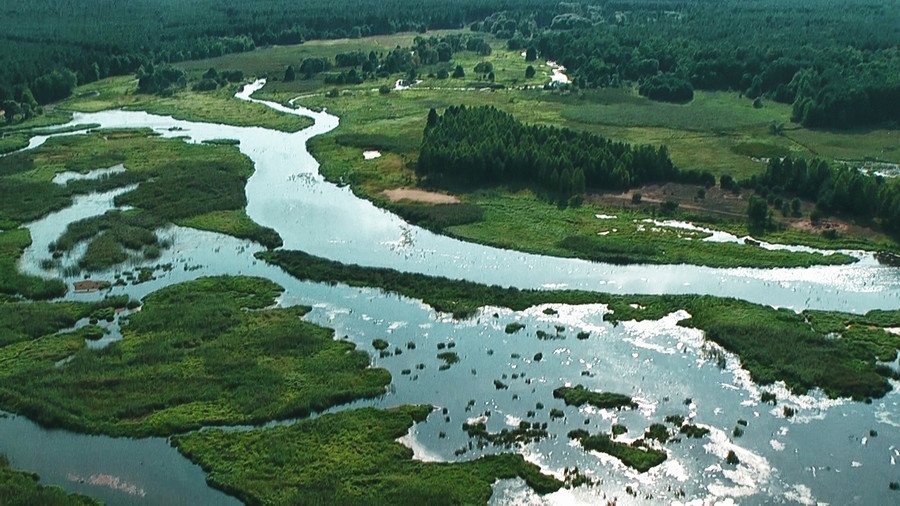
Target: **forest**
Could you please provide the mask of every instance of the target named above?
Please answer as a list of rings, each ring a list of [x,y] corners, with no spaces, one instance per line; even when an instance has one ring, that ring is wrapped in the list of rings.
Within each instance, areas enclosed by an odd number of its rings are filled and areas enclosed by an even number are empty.
[[[553,194],[565,197],[584,193],[586,188],[620,190],[649,183],[673,180],[712,184],[716,181],[711,174],[692,171],[681,171],[671,163],[666,147],[636,146],[611,140],[595,134],[563,128],[524,124],[509,114],[490,106],[475,107],[453,106],[440,115],[432,108],[429,113],[417,166],[417,173],[433,184],[456,183],[475,185],[506,183],[519,183]]]
[[[141,0],[124,4],[110,0],[37,0],[4,8],[0,17],[0,107],[7,123],[38,115],[42,106],[70,95],[76,86],[109,76],[135,73],[150,65],[211,57],[272,45],[297,44],[311,39],[350,38],[399,32],[465,27],[505,39],[510,49],[527,49],[530,56],[559,61],[571,71],[575,88],[636,85],[641,93],[655,100],[690,101],[694,90],[732,90],[745,95],[792,104],[794,120],[810,127],[848,127],[896,123],[900,115],[900,54],[897,43],[900,11],[883,2],[863,0],[835,3],[827,0],[689,1],[684,0],[560,2],[548,0],[460,0],[450,3],[439,0],[345,0],[297,3],[288,0],[218,1]],[[416,52],[423,63],[447,60],[446,45]],[[358,82],[360,76],[344,76],[344,82]]]
[[[766,172],[760,176],[755,176],[746,183],[771,201],[780,196],[797,197],[816,203],[816,212],[849,216],[865,222],[873,221],[887,232],[895,235],[900,234],[900,187],[895,180],[865,174],[850,167],[829,165],[825,160],[787,157],[783,159],[774,158],[769,161]]]
[[[537,24],[526,16],[499,16],[479,28],[510,39],[509,46],[534,45],[542,57],[559,61],[573,72],[576,87],[620,86],[631,81],[640,84],[640,93],[654,99],[673,101],[690,100],[691,89],[736,91],[754,99],[761,97],[793,105],[793,120],[809,127],[848,127],[897,122],[900,117],[900,53],[897,46],[900,11],[886,3],[863,0],[842,3],[766,0],[750,2],[620,2],[614,10],[605,5],[572,7],[572,12],[555,16],[549,28],[527,40],[522,33],[533,33]]]

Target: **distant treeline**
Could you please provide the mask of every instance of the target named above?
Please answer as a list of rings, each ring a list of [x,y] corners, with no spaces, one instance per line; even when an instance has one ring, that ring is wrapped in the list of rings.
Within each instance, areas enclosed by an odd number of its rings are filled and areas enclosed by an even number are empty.
[[[848,127],[900,120],[900,9],[888,2],[865,0],[834,2],[826,0],[758,0],[751,2],[735,0],[709,1],[662,0],[656,1],[622,0],[593,4],[563,3],[547,29],[542,29],[546,16],[518,11],[496,13],[472,27],[508,39],[509,48],[536,47],[543,58],[556,60],[570,69],[576,87],[618,86],[630,82],[638,82],[641,93],[653,99],[675,101],[691,100],[691,89],[714,90],[734,90],[752,98],[763,97],[793,105],[793,120],[812,127]]]
[[[787,157],[783,159],[773,158],[770,162],[764,175],[751,178],[747,184],[763,195],[773,194],[799,197],[816,203],[817,209],[826,213],[842,214],[866,221],[876,220],[885,231],[895,235],[900,234],[900,180],[865,174],[853,168],[844,166],[833,166],[820,159],[810,161],[800,158]]]
[[[367,53],[359,50],[337,53],[333,59],[322,57],[310,57],[302,60],[296,68],[290,64],[284,73],[284,80],[289,82],[299,78],[308,79],[321,73],[325,82],[331,84],[357,84],[374,77],[382,78],[399,73],[405,74],[407,82],[415,80],[419,67],[437,65],[436,77],[444,79],[448,78],[452,70],[450,62],[454,54],[464,51],[476,52],[481,55],[491,55],[492,49],[481,34],[460,34],[436,36],[416,36],[411,47],[396,47],[390,51],[377,53],[373,50]]]
[[[794,120],[809,126],[846,127],[899,121],[900,110],[900,9],[883,0],[756,0],[752,2],[737,0],[598,0],[587,3],[546,0],[345,0],[295,2],[291,0],[143,0],[125,3],[111,0],[33,0],[0,10],[0,106],[9,121],[17,121],[36,113],[39,106],[69,95],[76,85],[111,76],[136,72],[141,66],[212,57],[273,44],[295,44],[311,39],[353,37],[435,29],[468,27],[506,39],[509,49],[536,49],[542,58],[556,59],[570,70],[576,87],[616,86],[636,82],[642,94],[657,100],[689,101],[693,90],[730,90],[792,104]],[[422,62],[446,57],[446,45],[416,49]],[[361,69],[343,79],[348,82],[360,80]]]
[[[550,0],[341,0],[299,2],[291,0],[193,0],[144,0],[125,2],[110,0],[31,0],[0,8],[0,106],[7,122],[19,121],[38,113],[40,106],[69,96],[76,85],[92,82],[108,76],[135,73],[143,66],[213,57],[273,44],[298,44],[305,40],[368,36],[429,29],[460,28],[500,10],[538,11],[555,4]]]
[[[674,180],[713,184],[715,179],[710,174],[678,170],[670,160],[666,147],[638,146],[613,141],[594,134],[562,128],[526,124],[493,107],[460,107],[449,107],[441,116],[433,108],[429,113],[417,167],[417,172],[431,181],[470,184],[523,183],[544,191],[565,196],[583,193],[587,188],[620,190],[653,182]]]

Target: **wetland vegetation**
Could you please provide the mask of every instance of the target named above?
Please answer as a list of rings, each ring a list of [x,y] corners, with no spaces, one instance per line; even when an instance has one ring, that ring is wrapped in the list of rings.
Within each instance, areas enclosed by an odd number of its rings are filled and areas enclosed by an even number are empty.
[[[270,308],[281,289],[272,282],[255,278],[223,277],[203,279],[166,288],[146,297],[142,310],[131,315],[122,330],[123,339],[100,350],[85,349],[83,336],[64,334],[52,335],[0,349],[7,358],[15,361],[15,367],[3,370],[0,404],[5,409],[26,415],[44,425],[86,432],[136,436],[165,435],[210,425],[261,423],[269,420],[303,416],[355,399],[380,395],[390,381],[390,373],[370,366],[369,356],[347,341],[335,340],[331,330],[299,320],[309,308]],[[56,361],[72,356],[63,367],[55,367]]]
[[[553,396],[564,400],[565,404],[571,406],[580,406],[587,404],[600,409],[609,409],[634,408],[638,406],[632,401],[631,397],[621,394],[609,392],[601,392],[589,390],[582,385],[577,385],[573,387],[559,387],[553,391]]]
[[[395,440],[407,434],[413,424],[424,420],[432,409],[428,406],[402,406],[387,410],[369,408],[350,410],[298,422],[288,426],[237,432],[207,430],[172,438],[174,445],[189,458],[200,464],[209,474],[209,483],[238,497],[249,504],[311,504],[335,502],[345,504],[486,504],[493,493],[491,486],[497,479],[520,477],[538,493],[550,493],[562,487],[561,482],[540,472],[537,467],[516,454],[490,455],[469,462],[429,463],[414,460],[412,451]]]
[[[768,250],[754,241],[706,242],[710,234],[652,222],[669,218],[774,243],[896,252],[900,207],[896,180],[859,173],[862,162],[898,163],[899,80],[895,10],[877,0],[856,0],[838,7],[819,0],[691,5],[680,0],[584,4],[543,0],[394,1],[348,0],[326,3],[153,0],[123,7],[90,0],[36,0],[0,15],[0,196],[0,274],[0,406],[49,427],[122,436],[171,435],[178,450],[205,469],[210,484],[250,504],[315,503],[487,503],[497,480],[519,477],[541,495],[564,486],[517,454],[488,455],[468,462],[421,462],[398,440],[429,416],[431,406],[350,409],[271,428],[189,431],[212,425],[257,424],[303,416],[389,391],[390,374],[347,340],[335,340],[332,330],[301,320],[311,308],[277,306],[281,288],[268,280],[243,277],[205,278],[160,289],[139,303],[122,297],[83,302],[33,302],[66,295],[64,282],[22,274],[17,263],[32,240],[24,224],[69,206],[77,196],[135,185],[114,199],[119,210],[73,222],[51,245],[49,268],[80,252],[66,273],[102,271],[130,260],[154,260],[169,243],[157,232],[171,224],[233,235],[270,248],[258,256],[302,280],[374,288],[421,300],[436,310],[464,319],[491,305],[520,311],[541,304],[606,304],[605,321],[655,320],[682,309],[691,315],[677,325],[700,330],[725,366],[720,347],[735,354],[757,384],[783,382],[796,394],[820,388],[829,397],[880,398],[890,390],[900,343],[900,312],[786,311],[729,298],[689,295],[618,295],[572,290],[525,290],[340,263],[283,249],[281,237],[247,217],[245,187],[254,166],[228,138],[199,145],[159,138],[146,130],[105,130],[52,139],[37,149],[13,153],[72,117],[65,111],[138,110],[183,119],[297,132],[312,120],[232,97],[247,79],[265,77],[268,84],[257,96],[335,112],[342,126],[310,142],[324,177],[420,226],[469,241],[529,252],[603,262],[771,268],[851,263],[851,255]],[[674,437],[703,438],[710,430],[673,415],[631,444],[615,440],[629,430],[614,423],[611,436],[579,429],[568,433],[586,450],[609,454],[642,473],[667,460],[659,445]],[[41,485],[0,458],[0,504],[94,504],[91,500]],[[514,428],[491,433],[484,422],[462,427],[479,445],[512,448],[548,437],[547,424],[521,422]],[[635,407],[631,397],[574,386],[552,391],[568,406]],[[121,164],[125,171],[57,184],[53,176],[70,170],[80,174]],[[556,325],[557,332],[535,329],[538,339],[587,339],[591,333]],[[441,372],[462,360],[453,340],[438,345]],[[107,336],[108,321],[121,323],[122,338],[95,350],[87,343]],[[518,399],[516,376],[498,375],[493,387]],[[404,351],[377,337],[371,346],[385,358]],[[517,320],[503,329],[518,340],[532,338]],[[544,366],[554,357],[545,349],[523,355]],[[570,424],[563,409],[550,408],[551,424]],[[155,269],[140,267],[138,282],[153,280]],[[71,125],[56,132],[84,130],[97,125]],[[784,404],[778,411],[788,418],[798,409]],[[761,401],[776,403],[774,394],[763,391]],[[732,450],[725,462],[742,465]]]
[[[483,306],[498,306],[520,311],[532,306],[549,303],[572,304],[600,303],[609,305],[611,312],[604,315],[604,319],[611,322],[659,319],[682,308],[692,316],[678,325],[704,331],[705,337],[737,355],[754,380],[764,385],[783,380],[794,392],[802,393],[818,387],[831,397],[843,396],[861,399],[882,397],[891,388],[888,379],[896,375],[890,368],[877,364],[880,359],[895,358],[900,347],[900,337],[885,330],[898,316],[898,311],[874,311],[865,315],[844,315],[876,327],[868,330],[840,331],[834,324],[842,318],[839,313],[825,312],[797,313],[729,298],[689,295],[618,295],[572,290],[523,290],[402,272],[389,269],[347,265],[295,251],[260,252],[259,257],[280,266],[299,279],[379,288],[423,301],[438,311],[452,313],[457,317],[469,317]],[[807,315],[822,322],[820,329],[810,325]],[[829,338],[830,332],[841,332],[842,339]]]

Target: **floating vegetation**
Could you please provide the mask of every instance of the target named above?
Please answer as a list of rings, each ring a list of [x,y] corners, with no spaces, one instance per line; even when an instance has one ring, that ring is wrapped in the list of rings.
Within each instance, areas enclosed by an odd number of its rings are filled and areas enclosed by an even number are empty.
[[[470,437],[479,440],[479,448],[483,448],[486,443],[509,448],[516,444],[527,444],[535,442],[548,437],[547,424],[537,422],[531,423],[527,421],[521,421],[516,428],[512,430],[505,428],[495,433],[491,433],[487,431],[485,423],[479,422],[471,424],[467,423],[463,423],[462,428]]]
[[[637,406],[630,397],[622,394],[607,392],[597,392],[588,390],[582,385],[577,385],[574,387],[559,387],[553,391],[554,398],[559,398],[563,399],[566,405],[581,406],[586,403],[595,407],[602,409],[609,409],[636,408]]]
[[[656,440],[664,444],[669,440],[670,436],[669,432],[666,426],[662,424],[658,423],[654,423],[648,427],[645,432],[644,437],[646,439]]]
[[[645,447],[637,441],[631,445],[614,441],[606,434],[591,435],[583,429],[577,429],[569,432],[568,437],[578,441],[585,450],[604,453],[619,459],[624,464],[640,472],[645,472],[665,461],[667,457],[664,451]]]
[[[737,456],[733,450],[729,450],[725,460],[728,464],[733,465],[737,465],[741,462]]]
[[[448,352],[437,353],[437,358],[444,361],[444,364],[440,367],[444,367],[448,368],[452,365],[458,363],[460,359],[457,352]]]
[[[527,326],[518,322],[514,322],[506,325],[505,329],[505,333],[509,334],[513,334],[525,328]]]
[[[698,439],[703,437],[710,433],[709,429],[695,425],[691,424],[684,424],[678,431],[690,438]]]

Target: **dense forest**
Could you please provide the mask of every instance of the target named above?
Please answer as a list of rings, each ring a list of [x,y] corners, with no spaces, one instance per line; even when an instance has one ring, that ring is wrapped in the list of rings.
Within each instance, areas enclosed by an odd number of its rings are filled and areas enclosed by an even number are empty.
[[[417,166],[418,173],[433,183],[460,183],[470,185],[505,183],[521,183],[549,193],[564,196],[582,194],[587,188],[620,190],[652,182],[676,180],[712,184],[715,179],[709,174],[678,170],[671,162],[666,147],[638,146],[613,141],[594,134],[556,127],[528,125],[493,107],[459,107],[449,107],[441,116],[433,109],[429,112]]]
[[[809,160],[788,157],[783,159],[773,158],[762,176],[755,176],[746,184],[773,201],[781,196],[797,197],[816,203],[817,210],[822,213],[845,215],[867,222],[873,221],[894,236],[900,234],[900,181],[865,174],[854,168],[843,166],[833,166],[820,159]]]
[[[891,2],[861,0],[845,2],[760,0],[749,2],[724,1],[623,3],[620,8],[583,7],[555,17],[550,28],[524,42],[518,32],[532,32],[534,23],[515,15],[515,26],[525,26],[511,34],[510,45],[533,44],[544,57],[557,60],[573,72],[574,82],[579,87],[616,86],[637,81],[641,93],[658,100],[681,101],[690,100],[692,89],[737,91],[751,98],[763,97],[793,105],[793,120],[811,127],[848,127],[900,121],[900,10]],[[502,35],[510,35],[509,27],[497,31],[500,22],[478,27]]]
[[[357,37],[406,31],[467,27],[505,39],[509,47],[559,61],[573,73],[575,87],[638,85],[639,92],[655,100],[690,101],[694,89],[727,90],[793,104],[794,120],[813,127],[848,127],[898,122],[900,115],[900,11],[893,2],[877,0],[750,0],[607,0],[576,2],[545,0],[337,0],[330,2],[207,0],[136,0],[124,3],[113,0],[34,0],[0,7],[0,106],[8,123],[39,113],[40,106],[70,95],[75,86],[108,76],[138,72],[142,66],[211,57],[273,44],[294,44],[315,38]],[[444,61],[446,46],[418,51],[420,55]],[[342,81],[356,82],[363,77],[347,72]]]

